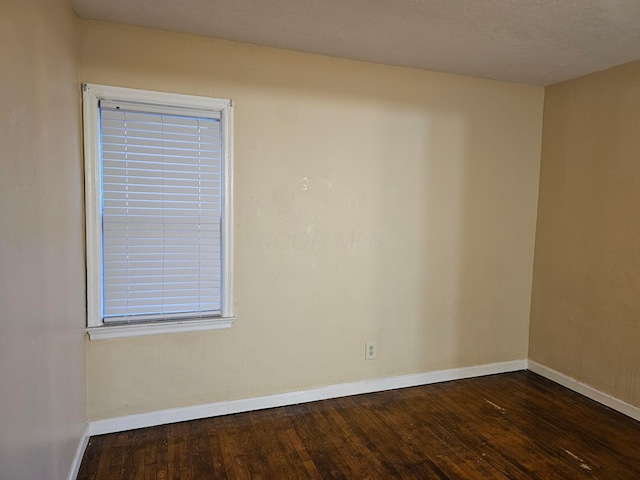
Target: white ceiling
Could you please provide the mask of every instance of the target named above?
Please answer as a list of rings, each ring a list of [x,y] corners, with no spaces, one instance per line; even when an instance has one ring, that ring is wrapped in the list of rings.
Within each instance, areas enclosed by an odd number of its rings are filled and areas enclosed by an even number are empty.
[[[620,64],[640,59],[640,0],[262,0],[72,0],[73,7],[81,17],[214,37],[242,42],[398,66],[403,66],[539,85],[548,85]]]

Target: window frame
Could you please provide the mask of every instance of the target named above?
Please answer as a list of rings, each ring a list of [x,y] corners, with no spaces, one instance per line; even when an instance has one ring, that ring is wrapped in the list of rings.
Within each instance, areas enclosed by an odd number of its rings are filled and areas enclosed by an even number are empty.
[[[229,328],[235,319],[233,312],[233,106],[232,100],[91,84],[83,84],[83,109],[86,245],[87,279],[87,331],[92,340],[133,336]],[[221,231],[222,251],[221,297],[222,305],[220,317],[152,321],[142,323],[106,324],[102,320],[103,284],[102,217],[102,171],[100,149],[100,108],[98,103],[102,100],[142,103],[159,107],[174,107],[220,113],[222,144],[222,227]]]

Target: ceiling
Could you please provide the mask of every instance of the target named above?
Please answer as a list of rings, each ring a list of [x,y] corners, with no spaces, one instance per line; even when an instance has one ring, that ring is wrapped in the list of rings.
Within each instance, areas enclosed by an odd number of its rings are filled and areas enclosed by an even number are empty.
[[[640,59],[640,0],[261,0],[71,0],[75,10],[80,17],[208,36],[236,41],[377,63],[468,75],[536,85],[548,85],[624,63]]]

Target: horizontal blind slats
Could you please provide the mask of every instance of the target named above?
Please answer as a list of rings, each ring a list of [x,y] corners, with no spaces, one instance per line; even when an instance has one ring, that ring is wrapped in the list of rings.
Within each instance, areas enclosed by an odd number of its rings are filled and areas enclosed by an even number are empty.
[[[103,208],[103,292],[104,296],[103,317],[105,321],[173,318],[177,316],[199,316],[201,312],[219,312],[221,308],[221,278],[222,152],[220,123],[218,119],[185,116],[183,110],[176,115],[107,108],[101,104],[101,125]]]

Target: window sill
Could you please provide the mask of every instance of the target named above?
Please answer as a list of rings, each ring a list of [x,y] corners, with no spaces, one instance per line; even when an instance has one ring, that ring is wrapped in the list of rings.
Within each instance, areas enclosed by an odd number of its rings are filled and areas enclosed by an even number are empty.
[[[87,328],[86,331],[89,335],[90,341],[120,338],[133,337],[151,335],[200,331],[226,329],[231,327],[235,317],[226,317],[224,318],[219,318],[200,320],[194,320],[172,321],[141,324],[113,325],[107,325]]]

